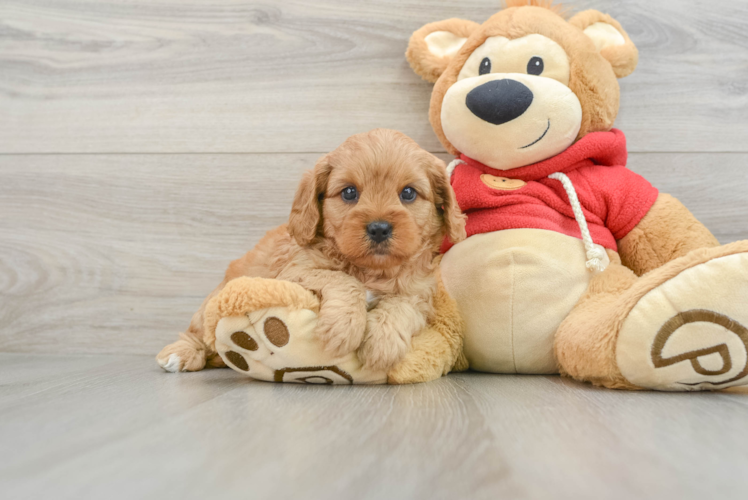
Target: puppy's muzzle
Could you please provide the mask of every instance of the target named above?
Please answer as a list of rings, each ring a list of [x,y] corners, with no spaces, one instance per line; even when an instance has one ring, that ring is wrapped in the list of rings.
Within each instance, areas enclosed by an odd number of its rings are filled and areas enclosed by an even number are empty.
[[[392,226],[389,222],[383,221],[375,221],[368,224],[366,228],[368,238],[373,242],[378,244],[390,239],[392,236]]]
[[[510,79],[493,80],[478,86],[469,92],[466,97],[466,106],[477,117],[491,124],[498,125],[511,121],[521,116],[531,105],[534,97],[532,91],[526,86],[518,81]]]

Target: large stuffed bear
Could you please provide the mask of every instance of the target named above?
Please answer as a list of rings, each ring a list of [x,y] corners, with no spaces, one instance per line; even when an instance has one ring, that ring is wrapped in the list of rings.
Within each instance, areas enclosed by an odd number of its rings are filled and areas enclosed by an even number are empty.
[[[627,153],[624,133],[612,128],[619,108],[619,78],[629,75],[636,67],[639,53],[617,20],[596,11],[584,11],[566,20],[548,1],[510,0],[508,6],[481,24],[455,18],[425,25],[413,34],[406,56],[415,72],[434,85],[430,108],[431,125],[445,148],[459,158],[448,167],[459,204],[468,217],[468,239],[453,246],[445,241],[441,272],[446,290],[456,302],[465,325],[463,352],[449,354],[460,366],[493,373],[562,374],[611,388],[674,390],[712,390],[748,383],[748,240],[722,246],[676,198],[659,192],[644,179],[626,168]],[[413,352],[390,378],[400,382],[440,377],[445,350]]]

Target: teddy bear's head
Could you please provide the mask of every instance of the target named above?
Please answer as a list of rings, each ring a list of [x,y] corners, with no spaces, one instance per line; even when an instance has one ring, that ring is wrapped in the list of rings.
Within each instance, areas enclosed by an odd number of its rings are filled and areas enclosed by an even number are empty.
[[[430,121],[442,144],[453,154],[463,154],[492,168],[506,170],[529,165],[556,155],[588,133],[611,130],[619,108],[619,88],[617,79],[629,75],[639,62],[637,49],[619,23],[609,16],[594,10],[579,13],[567,21],[556,6],[545,0],[506,0],[507,7],[491,17],[482,25],[467,20],[450,19],[425,25],[411,36],[407,57],[414,71],[428,81],[435,82],[430,105]]]

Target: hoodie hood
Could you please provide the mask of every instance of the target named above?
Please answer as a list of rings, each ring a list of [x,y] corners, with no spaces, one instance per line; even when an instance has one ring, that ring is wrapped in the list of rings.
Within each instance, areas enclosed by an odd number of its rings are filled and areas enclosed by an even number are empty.
[[[583,239],[580,227],[588,229],[590,237],[586,237],[585,246],[599,245],[611,250],[617,250],[617,241],[626,236],[647,213],[658,197],[658,191],[642,177],[626,168],[627,155],[625,135],[615,128],[608,132],[597,132],[589,134],[560,154],[536,164],[505,171],[496,170],[464,156],[457,161],[451,176],[451,183],[461,210],[467,215],[467,237],[477,234],[512,229],[544,229]],[[453,246],[447,238],[442,246],[443,253]],[[575,207],[580,216],[575,215]]]

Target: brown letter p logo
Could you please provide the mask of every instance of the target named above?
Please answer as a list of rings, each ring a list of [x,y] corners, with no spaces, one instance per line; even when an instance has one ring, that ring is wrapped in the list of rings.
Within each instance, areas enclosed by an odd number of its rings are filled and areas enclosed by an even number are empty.
[[[718,376],[729,372],[733,367],[733,362],[727,345],[723,343],[715,346],[691,351],[673,357],[663,357],[663,350],[669,338],[680,328],[690,323],[703,322],[712,323],[723,327],[739,337],[748,354],[748,329],[739,323],[724,315],[710,310],[693,309],[675,315],[662,326],[655,338],[652,346],[651,355],[655,368],[667,367],[688,360],[696,373],[707,376]],[[715,370],[709,370],[702,366],[698,358],[717,353],[722,358],[722,368]],[[721,385],[735,381],[748,375],[748,360],[746,365],[738,375],[727,380],[716,382],[707,382],[713,385]]]

